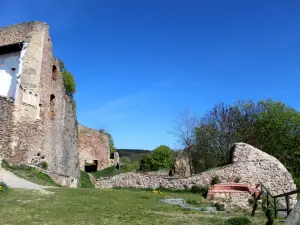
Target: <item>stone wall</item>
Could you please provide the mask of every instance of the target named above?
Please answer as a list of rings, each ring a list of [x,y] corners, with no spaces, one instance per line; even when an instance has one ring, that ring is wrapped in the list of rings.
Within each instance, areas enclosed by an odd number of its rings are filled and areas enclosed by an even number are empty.
[[[191,175],[190,171],[190,167],[188,154],[186,150],[179,152],[176,157],[172,170],[172,171],[176,176],[183,177],[189,177]]]
[[[11,139],[11,135],[12,119],[12,115],[14,107],[14,106],[13,102],[9,99],[0,96],[0,159],[2,158],[6,158],[10,155],[10,151],[9,146]]]
[[[3,135],[0,139],[8,139],[4,136],[11,136],[9,148],[10,155],[6,157],[11,163],[18,164],[26,164],[38,166],[40,163],[44,162],[48,164],[48,171],[58,183],[64,186],[78,186],[79,180],[77,128],[75,106],[73,100],[66,96],[66,92],[64,87],[62,74],[60,72],[58,63],[53,56],[51,39],[49,35],[49,27],[46,23],[38,22],[28,22],[0,29],[0,47],[6,45],[21,42],[28,43],[23,45],[22,69],[19,80],[18,95],[14,102],[14,109],[12,113],[11,132]],[[30,94],[35,97],[34,102],[24,98]],[[0,113],[0,121],[6,119]]]
[[[98,170],[101,170],[110,166],[114,164],[113,160],[110,160],[110,155],[109,140],[108,136],[101,132],[97,130],[91,129],[80,125],[78,126],[79,138],[79,155],[80,169],[84,171],[85,162],[91,162],[94,160],[98,160]]]
[[[247,144],[241,143],[236,143],[232,149],[233,155],[233,160],[232,164],[222,167],[216,168],[188,178],[179,179],[170,177],[162,178],[161,177],[149,176],[136,173],[128,173],[122,174],[106,179],[97,181],[96,187],[100,188],[123,187],[146,188],[157,188],[161,187],[165,188],[182,189],[190,189],[193,185],[204,186],[209,186],[214,176],[219,176],[222,183],[234,183],[237,178],[241,181],[238,182],[249,184],[250,186],[254,186],[259,183],[263,183],[268,190],[274,195],[291,191],[297,189],[291,175],[283,165],[275,158]],[[291,205],[294,205],[296,201],[296,194],[291,197]]]

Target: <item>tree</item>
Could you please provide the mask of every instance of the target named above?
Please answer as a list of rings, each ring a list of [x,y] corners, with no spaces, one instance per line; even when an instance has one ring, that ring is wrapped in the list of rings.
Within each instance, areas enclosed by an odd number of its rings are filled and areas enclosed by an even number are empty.
[[[123,172],[130,172],[139,170],[140,166],[140,165],[139,161],[135,160],[131,160],[130,158],[122,158],[121,161],[122,159],[123,167]]]
[[[197,126],[199,123],[199,118],[195,116],[192,116],[189,109],[185,109],[184,111],[180,113],[178,117],[176,119],[174,129],[171,133],[176,137],[179,144],[187,153],[189,163],[190,171],[190,175],[192,175],[193,168],[192,163],[193,159],[192,154],[192,150],[195,139],[195,130]]]
[[[174,158],[174,153],[168,146],[162,145],[152,151],[151,154],[145,155],[141,161],[140,170],[145,171],[156,171],[160,169],[169,169],[172,167]]]
[[[111,134],[107,132],[104,133],[108,136],[109,140],[109,143],[110,153],[112,153],[116,151],[115,144],[114,146],[114,141]]]
[[[62,71],[63,80],[66,91],[67,94],[71,96],[76,93],[76,83],[73,76],[71,72],[69,72],[65,66],[64,62],[63,61],[58,59],[58,61],[60,68],[61,73]]]
[[[200,124],[195,128],[194,133],[193,147],[191,149],[193,171],[199,172],[216,166],[223,165],[231,161],[229,151],[232,145],[237,142],[245,142],[275,157],[284,164],[286,168],[290,171],[298,186],[300,185],[300,113],[281,102],[269,100],[259,101],[260,102],[244,101],[240,101],[233,105],[220,104],[215,106],[204,115],[200,120]]]
[[[300,115],[295,109],[288,107],[282,102],[274,102],[270,100],[266,101],[260,101],[258,104],[261,110],[260,114],[257,114],[255,123],[256,129],[256,135],[260,148],[267,153],[274,156],[282,162],[292,174],[294,178],[297,185],[300,185]]]
[[[70,72],[66,71],[62,73],[63,77],[64,84],[66,91],[68,95],[72,95],[76,93],[76,84],[73,76]]]

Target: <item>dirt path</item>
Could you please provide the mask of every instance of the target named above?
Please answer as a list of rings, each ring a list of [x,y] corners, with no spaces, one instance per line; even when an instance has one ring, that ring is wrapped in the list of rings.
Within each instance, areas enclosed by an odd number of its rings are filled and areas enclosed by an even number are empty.
[[[47,193],[51,193],[48,191],[44,190],[44,188],[54,188],[50,186],[44,186],[33,183],[17,176],[13,173],[2,168],[0,168],[0,181],[2,181],[6,184],[11,188],[16,188],[27,189],[38,190]]]

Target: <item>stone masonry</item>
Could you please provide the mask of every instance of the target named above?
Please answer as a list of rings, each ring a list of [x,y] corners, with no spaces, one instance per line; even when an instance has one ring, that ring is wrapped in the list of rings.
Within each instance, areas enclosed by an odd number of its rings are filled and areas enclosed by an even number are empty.
[[[283,165],[275,158],[245,143],[236,143],[231,150],[233,154],[233,160],[231,164],[221,167],[209,170],[200,174],[187,178],[181,178],[181,179],[170,177],[163,177],[152,176],[136,173],[128,173],[122,174],[106,179],[97,181],[96,187],[101,188],[122,187],[145,188],[161,188],[159,187],[175,189],[189,189],[193,186],[209,186],[214,176],[219,176],[222,183],[234,183],[238,178],[241,183],[249,184],[252,187],[261,182],[271,193],[273,195],[279,194],[295,190],[296,186],[291,175]],[[292,195],[290,198],[291,206],[294,206],[296,202],[296,195]]]
[[[88,163],[93,163],[93,160],[97,160],[97,170],[101,170],[109,166],[110,162],[110,155],[109,140],[108,136],[104,134],[104,133],[94,129],[88,128],[84,126],[79,125],[78,127],[79,139],[79,154],[80,170],[84,170],[85,165],[86,161]]]
[[[13,95],[0,97],[0,158],[3,158],[13,164],[25,164],[38,166],[42,163],[49,165],[47,169],[51,176],[60,184],[64,186],[68,186],[77,187],[79,182],[79,170],[78,147],[75,107],[74,100],[70,97],[66,95],[61,72],[60,73],[58,62],[53,55],[52,48],[52,43],[49,34],[49,27],[46,23],[40,22],[28,22],[1,28],[0,31],[0,56],[2,56],[2,68],[0,63],[0,73],[6,75],[11,75],[11,86],[10,90],[14,90]],[[19,64],[14,68],[10,68],[12,58],[9,54],[14,53],[15,60],[18,56]],[[5,88],[4,84],[0,88]]]

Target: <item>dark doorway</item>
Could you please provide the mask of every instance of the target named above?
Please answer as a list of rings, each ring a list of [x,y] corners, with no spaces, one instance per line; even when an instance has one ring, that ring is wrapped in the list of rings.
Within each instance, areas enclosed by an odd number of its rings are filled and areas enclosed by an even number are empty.
[[[110,159],[114,159],[114,153],[111,153],[110,155]]]
[[[98,164],[98,160],[93,160],[93,163],[92,164],[90,163],[85,162],[85,172],[89,173],[92,172],[96,172],[97,170]]]

